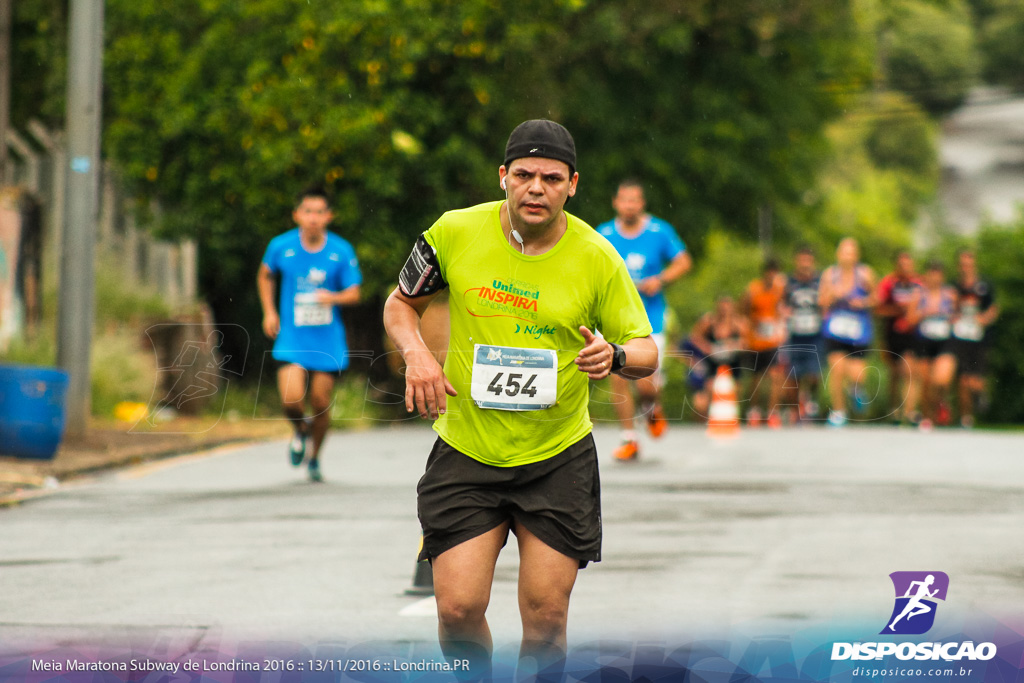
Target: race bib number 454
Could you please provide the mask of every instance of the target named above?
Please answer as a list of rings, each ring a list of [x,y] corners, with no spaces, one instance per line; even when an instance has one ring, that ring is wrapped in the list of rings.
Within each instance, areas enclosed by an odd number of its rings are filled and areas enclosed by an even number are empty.
[[[475,344],[471,384],[471,397],[480,408],[516,411],[524,411],[545,409],[555,404],[557,397],[557,352],[549,349],[535,349]]]

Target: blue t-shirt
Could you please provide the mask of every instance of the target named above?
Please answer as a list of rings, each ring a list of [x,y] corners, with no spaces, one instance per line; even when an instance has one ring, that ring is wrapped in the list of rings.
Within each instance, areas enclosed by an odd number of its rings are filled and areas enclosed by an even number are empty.
[[[349,363],[345,332],[340,307],[320,304],[315,301],[315,292],[320,289],[338,292],[361,283],[362,279],[354,249],[348,241],[328,231],[325,245],[315,253],[308,252],[302,245],[298,227],[275,238],[270,242],[262,261],[274,274],[280,274],[280,331],[274,345],[273,356],[278,361],[297,364],[311,371],[333,372],[346,369]]]
[[[680,239],[671,225],[662,219],[651,216],[645,218],[644,226],[636,236],[626,237],[618,228],[615,219],[598,225],[597,232],[609,240],[624,260],[630,275],[635,284],[646,278],[659,275],[663,271],[664,267],[686,249],[685,245]],[[652,297],[641,293],[641,299],[647,312],[654,334],[661,333],[664,328],[667,307],[664,294],[660,291]]]

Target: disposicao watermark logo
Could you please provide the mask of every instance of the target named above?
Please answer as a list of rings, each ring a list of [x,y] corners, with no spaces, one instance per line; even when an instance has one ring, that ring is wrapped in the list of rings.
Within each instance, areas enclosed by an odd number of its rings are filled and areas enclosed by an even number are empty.
[[[931,629],[934,623],[937,607],[937,600],[945,601],[949,585],[949,576],[943,572],[935,571],[900,571],[889,574],[894,586],[896,598],[893,611],[885,627],[879,634],[921,635]]]
[[[890,574],[895,591],[895,601],[892,613],[880,635],[922,635],[933,627],[939,601],[945,601],[949,585],[949,575],[938,571],[901,571]],[[833,644],[831,660],[877,660],[894,655],[898,660],[939,661],[985,661],[994,658],[998,651],[992,642],[975,643],[971,641],[953,642],[839,642]]]

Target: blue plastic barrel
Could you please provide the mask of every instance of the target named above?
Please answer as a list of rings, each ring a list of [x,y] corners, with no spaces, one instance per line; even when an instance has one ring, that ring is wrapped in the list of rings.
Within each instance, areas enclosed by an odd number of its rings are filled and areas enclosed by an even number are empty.
[[[0,365],[0,455],[46,460],[54,457],[63,436],[65,424],[65,400],[68,382],[68,374],[62,370],[29,366]]]

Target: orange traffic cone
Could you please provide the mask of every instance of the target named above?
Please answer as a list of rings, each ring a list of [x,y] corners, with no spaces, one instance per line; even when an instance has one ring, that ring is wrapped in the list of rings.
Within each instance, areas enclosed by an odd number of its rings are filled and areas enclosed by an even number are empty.
[[[739,410],[736,395],[736,384],[729,368],[720,365],[712,385],[712,396],[707,425],[707,433],[710,438],[731,438],[739,435]]]

